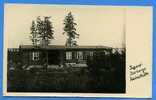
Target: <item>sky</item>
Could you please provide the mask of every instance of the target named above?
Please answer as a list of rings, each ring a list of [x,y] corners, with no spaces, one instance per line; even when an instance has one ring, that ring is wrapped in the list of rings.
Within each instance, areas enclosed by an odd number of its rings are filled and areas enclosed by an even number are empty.
[[[62,34],[64,25],[63,26],[63,21],[66,15],[70,12],[72,12],[73,17],[74,15],[74,20],[77,24],[76,28],[76,32],[81,35],[80,36],[78,40],[77,38],[78,45],[87,45],[106,46],[113,47],[122,48],[125,43],[125,30],[124,32],[125,19],[124,21],[125,10],[123,7],[103,6],[88,6],[60,5],[54,5],[24,4],[5,4],[4,21],[4,34],[6,37],[7,44],[9,48],[17,48],[20,46],[18,45],[23,45],[32,44],[30,38],[29,39],[30,33],[30,29],[32,21],[33,20],[37,20],[35,19],[39,16],[43,17],[44,16],[51,16],[51,19],[50,19],[53,24],[54,30],[54,40],[51,41],[51,45],[64,45],[66,41],[66,36]]]

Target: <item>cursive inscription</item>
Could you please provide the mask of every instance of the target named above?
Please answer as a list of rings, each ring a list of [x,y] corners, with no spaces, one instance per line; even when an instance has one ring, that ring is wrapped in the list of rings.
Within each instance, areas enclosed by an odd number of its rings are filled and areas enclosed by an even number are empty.
[[[139,79],[148,75],[150,73],[147,72],[145,67],[144,67],[141,63],[137,65],[131,65],[129,66],[130,74],[130,81],[135,81],[133,80]]]

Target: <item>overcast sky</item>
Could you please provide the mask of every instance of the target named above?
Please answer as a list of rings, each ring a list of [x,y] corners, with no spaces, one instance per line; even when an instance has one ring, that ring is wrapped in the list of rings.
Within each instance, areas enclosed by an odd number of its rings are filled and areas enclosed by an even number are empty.
[[[31,44],[31,42],[29,38],[30,34],[30,28],[32,20],[34,20],[39,16],[51,16],[51,20],[53,24],[55,33],[54,36],[55,39],[51,41],[51,44],[58,45],[64,45],[66,40],[66,36],[62,34],[63,32],[63,21],[65,16],[71,11],[77,24],[76,29],[77,29],[77,33],[81,35],[80,36],[78,40],[77,38],[78,45],[98,45],[102,46],[119,47],[123,47],[124,42],[125,42],[123,29],[124,21],[124,8],[120,7],[98,6],[76,6],[48,5],[19,5],[21,4],[15,5],[11,4],[7,4],[6,6],[5,4],[5,19],[4,28],[5,26],[4,34],[7,34],[7,41],[8,45],[10,48],[15,47],[19,47],[20,44]]]

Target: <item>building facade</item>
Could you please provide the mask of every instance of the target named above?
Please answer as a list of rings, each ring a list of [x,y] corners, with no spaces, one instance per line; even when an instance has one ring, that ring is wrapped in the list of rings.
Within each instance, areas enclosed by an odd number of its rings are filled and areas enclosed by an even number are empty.
[[[20,45],[19,48],[13,49],[8,49],[8,61],[15,62],[21,62],[22,65],[28,65],[26,66],[35,65],[46,65],[44,64],[53,65],[64,66],[70,64],[70,65],[74,64],[76,67],[76,63],[79,67],[82,66],[87,67],[87,59],[92,59],[95,53],[102,52],[106,55],[108,55],[112,52],[118,51],[118,52],[123,50],[122,48],[120,51],[120,49],[103,46],[79,46],[69,47],[61,45],[51,45],[44,47],[36,46],[38,47],[31,45]],[[108,61],[104,61],[107,63],[111,63],[111,60],[105,59]],[[110,64],[106,64],[108,65]]]

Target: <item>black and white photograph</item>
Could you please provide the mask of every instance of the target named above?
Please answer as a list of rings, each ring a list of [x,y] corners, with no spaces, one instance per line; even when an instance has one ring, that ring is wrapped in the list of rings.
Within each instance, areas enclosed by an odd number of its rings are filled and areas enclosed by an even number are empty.
[[[125,8],[115,9],[111,8],[94,10],[96,9],[94,8],[87,9],[87,8],[56,7],[51,7],[40,9],[32,8],[28,7],[20,7],[20,9],[16,9],[16,7],[10,8],[15,10],[7,17],[13,17],[18,16],[19,19],[8,21],[14,25],[9,27],[15,30],[9,29],[9,42],[9,46],[7,54],[7,66],[8,70],[7,75],[7,91],[10,92],[71,92],[94,93],[125,93],[125,52],[124,33],[125,24],[124,20],[125,14]],[[19,15],[16,15],[17,11]]]
[[[126,50],[127,52],[126,43],[127,15],[127,11],[126,7],[92,6],[52,5],[35,5],[5,4],[5,22],[6,28],[4,32],[6,35],[5,39],[6,61],[6,92],[13,93],[95,93],[118,94],[127,94],[126,87],[127,87],[126,80],[128,80],[126,77]]]

